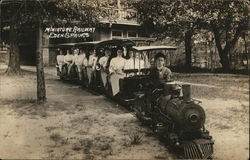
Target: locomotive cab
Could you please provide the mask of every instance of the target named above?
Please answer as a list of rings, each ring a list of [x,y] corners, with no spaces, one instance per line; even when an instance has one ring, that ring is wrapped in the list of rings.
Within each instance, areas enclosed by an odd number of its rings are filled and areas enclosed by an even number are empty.
[[[124,70],[125,76],[124,78],[120,80],[120,94],[123,99],[126,99],[123,101],[129,101],[133,102],[130,105],[134,106],[133,101],[138,101],[138,96],[141,97],[150,90],[154,88],[155,88],[156,82],[157,81],[154,81],[150,75],[152,71],[151,66],[152,68],[153,64],[150,64],[156,52],[163,51],[166,53],[164,54],[170,54],[166,51],[171,51],[176,49],[176,47],[168,46],[139,46],[137,47],[135,46],[130,49],[134,52],[132,69],[126,69]]]

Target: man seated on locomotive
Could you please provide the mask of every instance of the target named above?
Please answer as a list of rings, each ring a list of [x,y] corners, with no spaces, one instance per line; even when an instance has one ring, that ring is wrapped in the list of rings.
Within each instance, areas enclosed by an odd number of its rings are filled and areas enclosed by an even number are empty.
[[[71,64],[73,61],[73,56],[69,50],[68,51],[67,49],[66,54],[64,57],[64,63],[67,64],[68,72],[66,73],[69,73],[69,69]]]
[[[111,59],[109,69],[110,74],[114,74],[112,73],[123,75],[124,73],[123,71],[125,63],[126,60],[122,57],[123,53],[123,49],[122,47],[118,47],[117,50],[117,56]]]
[[[64,64],[64,56],[62,50],[58,49],[59,53],[59,55],[58,53],[56,60],[57,58],[57,63],[59,70],[60,74],[62,71],[62,67]]]
[[[153,80],[157,80],[158,81],[159,79],[159,82],[172,81],[172,73],[170,69],[164,66],[165,65],[165,61],[166,59],[164,54],[160,53],[158,53],[158,55],[157,53],[155,57],[154,60],[155,58],[155,63],[154,67],[152,67],[150,72],[150,76]]]
[[[81,49],[75,60],[75,65],[77,66],[78,76],[79,76],[79,80],[82,80],[82,76],[84,76],[82,74],[84,62],[86,55],[84,51],[82,50]]]

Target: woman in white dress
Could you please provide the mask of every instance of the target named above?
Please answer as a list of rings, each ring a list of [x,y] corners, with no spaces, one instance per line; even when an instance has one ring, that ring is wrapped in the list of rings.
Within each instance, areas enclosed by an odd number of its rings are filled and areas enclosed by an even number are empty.
[[[73,56],[69,50],[68,51],[67,49],[66,54],[64,57],[64,63],[67,64],[67,70],[68,68],[67,74],[69,75],[71,67],[70,67],[73,62]]]
[[[57,63],[59,70],[60,74],[62,71],[62,67],[64,64],[64,56],[62,50],[59,49],[59,55],[58,53],[56,60],[57,58]]]
[[[91,81],[94,77],[94,73],[97,61],[97,58],[96,53],[94,49],[90,50],[90,55],[88,60],[87,69],[87,77],[88,75],[89,85]]]
[[[125,76],[123,71],[124,69],[125,63],[126,61],[127,60],[122,57],[123,52],[123,48],[118,48],[117,51],[117,56],[111,59],[109,69],[110,75],[111,73],[110,77],[110,81],[112,89],[112,93],[114,97],[117,93],[119,93],[120,90],[119,85],[119,80]]]
[[[81,50],[80,51],[80,52],[77,56],[75,60],[75,64],[77,67],[78,74],[80,82],[82,80],[82,76],[84,75],[82,75],[83,71],[82,73],[83,70],[84,60],[86,56],[85,52]]]

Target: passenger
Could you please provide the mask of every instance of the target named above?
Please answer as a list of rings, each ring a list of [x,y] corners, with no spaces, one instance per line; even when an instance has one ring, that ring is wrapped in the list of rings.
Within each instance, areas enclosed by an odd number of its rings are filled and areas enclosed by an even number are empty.
[[[156,54],[156,55],[154,59],[155,59],[155,66],[153,67],[152,68],[150,72],[150,77],[155,80],[159,80],[160,82],[171,81],[172,79],[172,73],[170,69],[164,66],[166,58],[165,58],[164,54],[160,53]]]
[[[67,66],[68,72],[66,73],[69,73],[69,69],[71,64],[72,64],[73,60],[73,56],[69,50],[68,51],[67,49],[66,54],[64,57],[64,63],[68,65]]]
[[[145,64],[143,59],[141,58],[140,57],[140,53],[138,52],[135,53],[135,56],[133,51],[129,51],[129,56],[131,57],[127,60],[126,60],[125,64],[124,69],[137,69],[139,70],[145,68]]]
[[[105,47],[104,52],[105,55],[99,59],[99,63],[101,68],[101,77],[104,87],[106,86],[107,80],[107,76],[109,72],[108,67],[108,61],[111,54],[111,53],[110,49],[106,48]]]
[[[96,53],[94,49],[92,49],[91,51],[90,49],[90,54],[88,62],[88,67],[93,69],[94,71],[97,60]]]
[[[90,52],[90,54],[87,65],[87,74],[89,82],[89,85],[91,81],[94,76],[95,67],[97,62],[97,60],[96,53],[94,49],[91,49]]]
[[[86,55],[84,51],[82,50],[81,49],[75,60],[75,64],[77,67],[77,69],[80,82],[81,81],[83,76],[82,74],[83,72],[82,73],[83,70],[84,62]]]
[[[130,69],[134,69],[134,53],[131,49],[128,53],[129,57],[130,58],[126,60],[125,63],[124,68],[125,70]]]
[[[118,48],[117,51],[117,55],[116,57],[111,59],[109,69],[110,74],[114,74],[113,73],[122,75],[124,74],[123,71],[125,63],[126,60],[122,57],[123,53],[123,48]]]
[[[110,76],[110,81],[112,89],[112,93],[114,97],[117,93],[119,93],[120,90],[119,85],[119,80],[125,76],[123,71],[125,63],[126,60],[122,57],[123,52],[123,48],[118,48],[117,51],[117,55],[116,57],[111,59],[109,68]]]
[[[72,57],[72,61],[68,66],[68,74],[69,76],[72,69],[73,65],[75,65],[75,62],[78,56],[79,50],[78,49],[74,49],[73,51],[74,55]]]
[[[100,61],[98,61],[101,67],[101,70],[107,72],[107,63],[109,58],[111,54],[111,52],[107,47],[104,51],[104,53],[105,55],[98,60]]]
[[[84,79],[83,84],[85,87],[88,86],[89,83],[87,71],[88,61],[87,54],[85,54],[85,57],[83,61],[83,68],[82,66],[83,70],[82,68],[83,72],[83,81]],[[87,53],[85,51],[82,52]]]
[[[64,64],[64,56],[62,50],[59,49],[59,55],[58,53],[56,60],[57,58],[57,62],[60,74],[62,71],[62,67]]]
[[[150,62],[149,66],[154,67],[155,65],[155,58],[151,58],[149,64]]]
[[[142,57],[143,60],[145,65],[144,64],[145,68],[150,68],[151,65],[150,64],[148,56],[146,51],[144,51]]]

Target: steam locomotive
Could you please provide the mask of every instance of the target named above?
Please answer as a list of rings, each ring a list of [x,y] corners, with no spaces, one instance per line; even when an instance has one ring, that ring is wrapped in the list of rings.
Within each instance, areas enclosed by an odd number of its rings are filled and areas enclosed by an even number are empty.
[[[107,75],[107,80],[105,86],[100,75],[105,71],[102,71],[97,64],[94,79],[93,76],[89,87],[98,91],[98,88],[102,88],[102,93],[103,93],[123,104],[129,108],[143,124],[147,125],[165,141],[168,143],[179,158],[194,159],[208,159],[212,157],[213,151],[213,146],[214,142],[208,131],[205,127],[205,121],[206,117],[204,109],[200,106],[201,102],[192,98],[191,97],[191,86],[187,84],[180,85],[172,81],[164,82],[153,79],[150,76],[151,68],[141,68],[124,70],[125,76],[119,79],[119,92],[115,95],[112,94],[112,82],[109,75]],[[175,50],[177,48],[170,46],[144,46],[136,47],[132,42],[123,40],[111,42],[113,41],[93,43],[90,45],[99,44],[95,47],[97,50],[103,47],[110,47],[111,50],[115,50],[114,46],[121,45],[128,47],[136,52],[139,52],[141,55],[146,53],[150,60],[155,55],[153,54],[160,50],[167,51]],[[78,45],[73,45],[80,47],[79,43]]]

